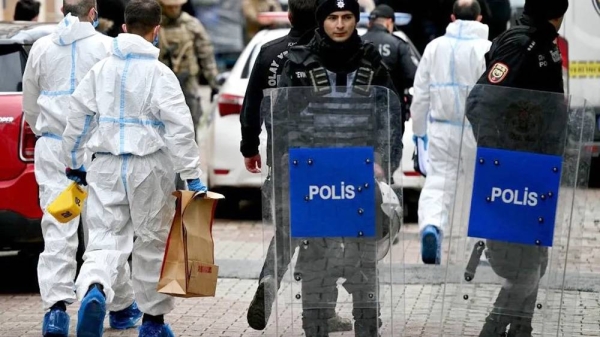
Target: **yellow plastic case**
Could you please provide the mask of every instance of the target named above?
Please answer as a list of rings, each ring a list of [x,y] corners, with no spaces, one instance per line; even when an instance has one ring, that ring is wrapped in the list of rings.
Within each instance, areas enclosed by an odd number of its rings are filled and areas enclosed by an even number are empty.
[[[67,223],[81,214],[84,202],[87,197],[87,192],[78,185],[77,183],[73,182],[47,207],[47,211],[61,223]]]

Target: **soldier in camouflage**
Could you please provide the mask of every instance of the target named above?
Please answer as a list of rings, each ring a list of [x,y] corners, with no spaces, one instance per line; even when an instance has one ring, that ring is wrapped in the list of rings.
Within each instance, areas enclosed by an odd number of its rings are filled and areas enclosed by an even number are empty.
[[[182,7],[186,0],[160,0],[163,16],[159,35],[160,61],[169,66],[178,78],[186,98],[186,102],[190,109],[195,126],[198,126],[202,113],[199,90],[199,76],[200,70],[212,89],[211,97],[218,91],[218,87],[216,78],[218,74],[212,43],[203,25],[197,19],[182,11]]]

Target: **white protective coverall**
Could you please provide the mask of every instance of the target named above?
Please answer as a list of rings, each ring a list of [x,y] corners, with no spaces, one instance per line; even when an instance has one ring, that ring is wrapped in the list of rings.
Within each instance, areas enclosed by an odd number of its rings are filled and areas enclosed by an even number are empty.
[[[53,216],[46,212],[46,208],[71,182],[65,175],[65,167],[61,151],[61,137],[66,125],[70,97],[77,85],[94,64],[110,55],[112,39],[95,31],[90,22],[80,22],[78,18],[68,15],[58,24],[54,32],[36,41],[30,51],[23,78],[23,104],[24,118],[39,138],[35,148],[35,174],[39,189],[40,206],[44,212],[41,222],[45,248],[39,257],[38,270],[38,278],[43,307],[48,308],[60,300],[69,303],[75,302],[74,282],[76,271],[76,252],[78,245],[77,229],[80,221],[79,217],[65,224],[58,223]],[[133,298],[131,283],[125,282],[121,293],[124,297],[122,303],[116,310],[123,309],[132,304]]]
[[[468,93],[486,69],[485,56],[491,45],[488,39],[489,27],[477,21],[456,20],[448,25],[445,35],[433,40],[426,48],[419,64],[414,83],[414,94],[411,109],[414,135],[420,137],[427,135],[429,140],[428,151],[430,168],[419,200],[418,219],[421,232],[428,225],[433,225],[442,233],[449,219],[451,207],[454,199],[459,162],[459,152],[462,146],[463,155],[474,151],[476,145],[471,132],[465,132],[464,143],[461,145],[465,103]]]
[[[83,216],[88,226],[89,239],[83,265],[76,283],[78,297],[82,300],[92,283],[101,283],[104,288],[107,306],[114,301],[114,295],[120,279],[127,277],[127,259],[132,252],[132,278],[136,301],[141,311],[151,315],[163,315],[171,311],[175,303],[172,297],[158,293],[157,289],[167,238],[174,215],[175,198],[172,194],[175,189],[174,176],[177,171],[183,180],[200,178],[199,151],[195,139],[192,119],[179,83],[172,71],[158,60],[159,50],[140,36],[124,33],[115,38],[111,56],[93,67],[77,88],[71,99],[68,124],[64,133],[63,149],[67,166],[77,169],[82,163],[85,147],[97,156],[87,171],[89,190],[86,212]]]

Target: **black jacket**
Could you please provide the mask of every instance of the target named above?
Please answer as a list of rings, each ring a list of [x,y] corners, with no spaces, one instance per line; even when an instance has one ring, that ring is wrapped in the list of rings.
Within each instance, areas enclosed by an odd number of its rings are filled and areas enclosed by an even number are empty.
[[[384,62],[388,68],[396,89],[401,95],[407,89],[413,86],[414,79],[418,64],[418,58],[413,53],[410,47],[406,42],[392,34],[382,25],[374,24],[362,38],[365,41],[372,42],[382,56]]]
[[[374,74],[371,85],[385,87],[393,91],[398,94],[390,75],[389,71],[381,56],[373,44],[368,42],[363,42],[362,45],[354,55],[344,55],[345,60],[339,55],[323,55],[324,50],[321,46],[326,43],[317,30],[312,40],[308,44],[295,46],[291,48],[288,56],[288,60],[285,64],[278,87],[290,87],[297,86],[308,87],[312,86],[311,80],[307,77],[298,75],[302,72],[308,73],[309,71],[322,66],[328,70],[336,73],[340,71],[347,73],[353,72],[366,63],[372,69]],[[328,57],[334,58],[337,56],[340,58],[338,65],[344,69],[332,69],[325,65],[323,58]]]
[[[489,38],[491,42],[498,36],[507,30],[507,25],[511,18],[512,12],[511,4],[509,0],[487,0],[489,6],[489,10],[491,15],[487,23],[490,29]]]
[[[564,132],[567,121],[567,108],[565,102],[562,73],[562,58],[555,41],[558,35],[556,29],[548,22],[536,22],[527,17],[523,17],[517,26],[500,35],[493,43],[490,50],[486,55],[487,69],[469,95],[467,103],[466,115],[473,128],[473,132],[479,146],[510,149],[550,154],[560,154],[564,145]]]
[[[107,19],[113,22],[113,26],[105,34],[111,37],[117,37],[119,33],[123,33],[122,26],[125,22],[124,21],[124,15],[125,7],[130,0],[97,0],[98,12],[99,17]]]
[[[555,40],[558,36],[556,29],[548,22],[536,23],[528,17],[523,17],[518,25],[502,34],[495,40],[486,56],[487,72],[479,79],[478,84],[489,84],[534,90],[560,93],[564,92],[562,72],[562,58]],[[505,76],[495,77],[493,72],[498,64],[505,65],[508,70]]]
[[[312,40],[307,45],[299,45],[291,48],[278,85],[280,87],[295,87],[314,88],[320,92],[329,86],[330,90],[334,90],[331,86],[334,81],[337,86],[348,86],[354,84],[346,82],[347,74],[357,72],[354,85],[359,85],[358,78],[371,78],[369,85],[383,87],[392,91],[399,98],[388,70],[375,46],[371,43],[365,42],[356,37],[360,42],[360,46],[351,54],[346,54],[342,52],[335,52],[335,48],[329,48],[327,40],[317,30]],[[386,100],[386,111],[390,110],[393,133],[391,136],[391,166],[392,172],[398,167],[402,152],[402,137],[404,126],[404,116],[399,100]],[[320,73],[326,77],[330,76],[323,69],[335,74],[336,79],[328,79],[327,83],[321,81],[322,77],[316,74],[313,82],[313,74]],[[287,102],[287,106],[295,106],[302,110],[302,106],[310,103],[305,101],[301,101],[294,103]],[[305,98],[288,95],[290,100],[302,100]],[[360,77],[359,72],[369,72],[369,76]],[[387,140],[388,135],[381,135],[383,143]],[[377,118],[385,119],[383,114]],[[383,90],[378,94],[384,94]]]
[[[312,36],[313,31],[303,31],[292,28],[288,35],[270,42],[263,45],[256,60],[251,74],[249,80],[245,97],[240,116],[242,135],[242,139],[240,149],[244,157],[249,158],[259,153],[259,137],[261,130],[262,123],[261,116],[261,103],[263,99],[263,91],[266,89],[272,89],[277,87],[278,78],[281,73],[284,64],[287,59],[288,49],[300,42],[304,41],[308,42]]]

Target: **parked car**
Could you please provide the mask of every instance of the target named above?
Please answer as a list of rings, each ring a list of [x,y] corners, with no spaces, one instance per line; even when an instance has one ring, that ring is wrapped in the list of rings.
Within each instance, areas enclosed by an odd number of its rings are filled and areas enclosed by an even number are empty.
[[[37,38],[50,34],[56,24],[22,22],[16,23],[0,22],[0,72],[2,76],[0,83],[0,156],[2,160],[0,164],[0,250],[39,250],[43,245],[40,223],[42,212],[39,206],[38,187],[34,173],[34,149],[36,141],[36,137],[24,119],[22,113],[22,77],[30,48]]]
[[[263,175],[249,173],[245,168],[243,158],[239,150],[241,138],[240,113],[249,79],[254,63],[261,48],[264,44],[287,34],[290,29],[284,28],[261,30],[249,43],[240,56],[235,65],[224,81],[217,100],[211,109],[207,136],[205,140],[205,162],[207,169],[206,178],[209,188],[220,190],[227,194],[228,203],[236,204],[249,193],[254,193],[262,185]],[[412,125],[410,119],[405,125],[405,133],[403,139],[404,146],[401,167],[393,174],[397,184],[393,188],[403,188],[410,200],[415,206],[418,199],[418,194],[424,183],[424,178],[414,171],[412,156],[414,151],[414,146],[412,140]],[[263,131],[260,136],[261,145],[259,151],[264,162],[266,158],[265,151],[267,135],[263,125]],[[402,31],[398,30],[393,33],[409,43],[415,53],[420,59],[420,55],[412,43]],[[410,22],[410,15],[397,15],[396,23],[400,25]],[[287,20],[287,13],[264,13],[273,18],[279,18]],[[368,14],[362,13],[361,23],[368,23]],[[366,27],[358,27],[359,35],[366,33]],[[416,212],[416,207],[408,207]],[[405,198],[405,203],[409,201]]]

